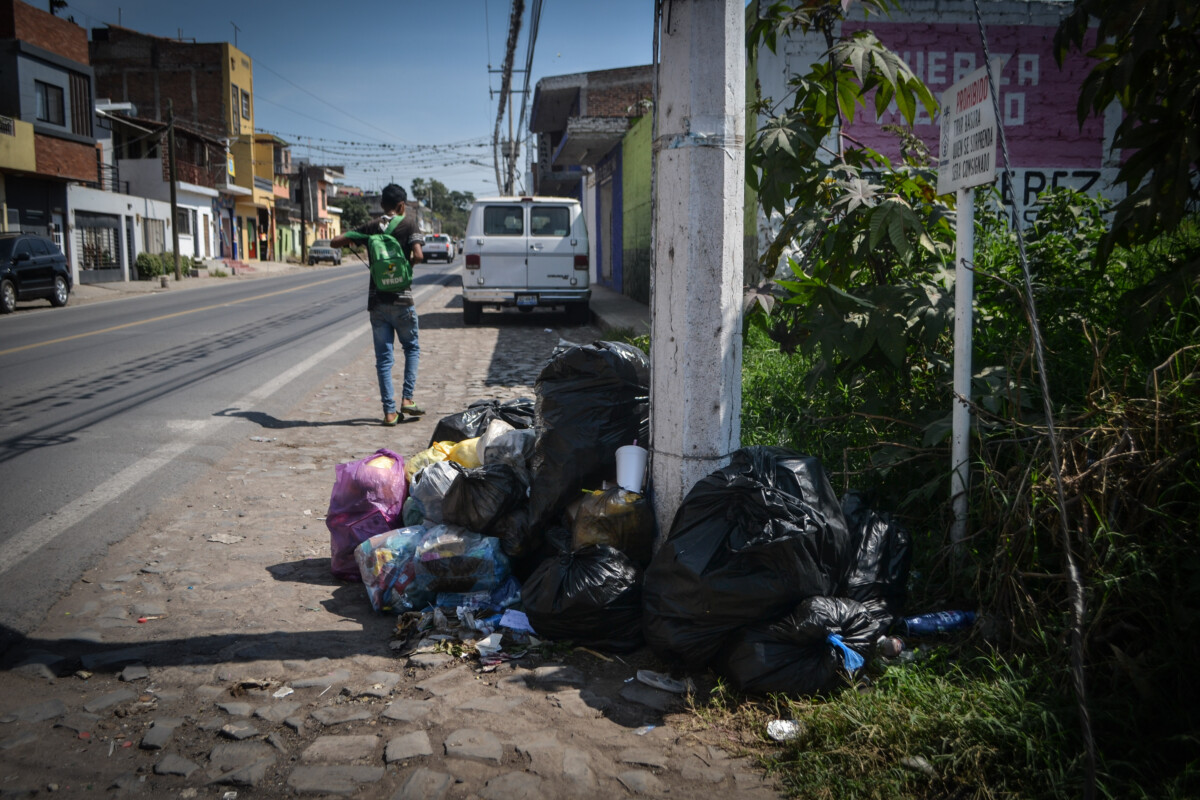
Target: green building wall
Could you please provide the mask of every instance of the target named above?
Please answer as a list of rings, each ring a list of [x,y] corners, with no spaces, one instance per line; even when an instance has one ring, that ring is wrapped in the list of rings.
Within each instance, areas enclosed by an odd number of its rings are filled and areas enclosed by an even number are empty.
[[[652,116],[648,114],[634,121],[622,142],[622,204],[623,294],[648,305],[650,301],[651,239],[652,206],[651,199]]]

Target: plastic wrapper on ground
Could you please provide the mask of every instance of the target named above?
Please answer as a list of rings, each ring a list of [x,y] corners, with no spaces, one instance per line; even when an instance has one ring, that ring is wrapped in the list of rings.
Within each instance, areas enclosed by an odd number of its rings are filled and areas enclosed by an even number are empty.
[[[443,522],[443,509],[444,497],[459,475],[463,474],[464,469],[456,463],[447,460],[434,463],[415,474],[409,490],[411,496],[420,502],[423,511],[424,525],[435,525]]]
[[[496,400],[479,400],[471,404],[465,411],[442,418],[437,424],[430,440],[431,445],[436,442],[447,441],[456,442],[481,436],[486,430],[491,420],[500,419],[517,429],[533,428],[535,413],[535,401],[530,398],[518,398],[503,402]]]
[[[557,524],[566,505],[576,498],[582,489],[599,489],[605,479],[614,479],[616,468],[615,454],[617,447],[648,439],[649,401],[649,358],[639,349],[627,344],[601,341],[590,345],[577,345],[556,352],[537,379],[536,431],[537,438],[530,464],[532,478],[530,502],[531,522],[536,528]]]
[[[732,685],[740,691],[754,694],[785,693],[799,695],[826,694],[848,686],[850,677],[844,669],[841,651],[827,640],[831,634],[838,634],[844,643],[861,656],[867,656],[883,629],[863,605],[849,598],[813,597],[799,603],[792,613],[775,622],[762,622],[748,626],[735,634],[713,665],[715,671],[729,679]]]
[[[509,511],[525,501],[527,489],[513,467],[505,464],[493,464],[465,470],[456,477],[443,499],[442,516],[444,522],[459,525],[476,532],[491,534],[495,523]]]
[[[629,558],[619,551],[606,545],[591,545],[574,552],[547,559],[532,573],[522,586],[522,602],[530,623],[540,636],[573,642],[578,645],[617,652],[630,652],[641,645],[641,572]]]
[[[863,604],[876,620],[886,628],[904,613],[908,575],[912,557],[911,540],[908,532],[887,514],[869,509],[860,495],[851,492],[842,499],[842,506],[856,551],[855,563],[847,579],[845,595]]]
[[[852,547],[841,507],[818,460],[779,448],[751,447],[734,452],[730,465],[698,481],[682,502],[665,542],[656,552],[646,573],[644,632],[647,641],[660,657],[696,669],[706,666],[721,649],[731,634],[745,626],[780,618],[808,596],[839,596],[851,565]]]
[[[406,495],[406,479],[403,456],[382,447],[367,458],[336,465],[334,484],[325,523],[330,532],[331,570],[338,579],[357,581],[361,579],[353,551],[359,544],[372,536],[389,531],[399,524]]]
[[[369,599],[375,611],[391,610],[394,599],[403,596],[415,577],[414,559],[419,542],[426,529],[420,526],[413,526],[373,536],[361,543],[354,551],[354,558]]]
[[[572,548],[577,549],[593,544],[606,544],[621,551],[637,564],[644,567],[650,560],[655,534],[655,517],[648,499],[641,495],[616,487],[611,489],[587,494],[579,505],[572,521]]]

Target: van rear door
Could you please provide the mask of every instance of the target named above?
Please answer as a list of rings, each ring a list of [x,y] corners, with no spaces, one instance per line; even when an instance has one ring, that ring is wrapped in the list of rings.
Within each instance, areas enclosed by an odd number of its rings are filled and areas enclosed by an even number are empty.
[[[586,242],[580,242],[572,234],[572,206],[567,204],[533,203],[529,208],[528,265],[528,284],[531,289],[564,289],[573,288],[570,282],[572,278],[578,279],[574,272],[574,257],[579,248],[586,254]]]
[[[526,208],[520,203],[505,204],[488,204],[483,209],[482,238],[479,244],[479,251],[482,276],[488,288],[524,288],[526,284]]]

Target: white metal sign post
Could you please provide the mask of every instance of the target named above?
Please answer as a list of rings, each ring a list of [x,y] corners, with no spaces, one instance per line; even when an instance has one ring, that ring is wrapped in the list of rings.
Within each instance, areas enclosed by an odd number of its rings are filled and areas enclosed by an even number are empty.
[[[959,398],[969,399],[971,395],[973,316],[973,272],[972,268],[974,244],[973,187],[994,182],[996,127],[992,91],[985,66],[956,83],[943,93],[941,101],[941,123],[937,190],[939,194],[957,192],[956,241],[955,348],[953,379],[951,497],[955,516],[950,538],[956,545],[962,542],[966,531],[970,413],[967,403]]]

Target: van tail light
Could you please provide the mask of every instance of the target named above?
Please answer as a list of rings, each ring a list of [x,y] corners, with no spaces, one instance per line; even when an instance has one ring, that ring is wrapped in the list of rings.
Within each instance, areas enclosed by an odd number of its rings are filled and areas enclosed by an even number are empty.
[[[480,256],[477,254],[468,254],[465,258],[465,267],[468,269],[480,269]]]
[[[574,268],[577,269],[587,270],[589,266],[589,260],[587,255],[574,255]]]

